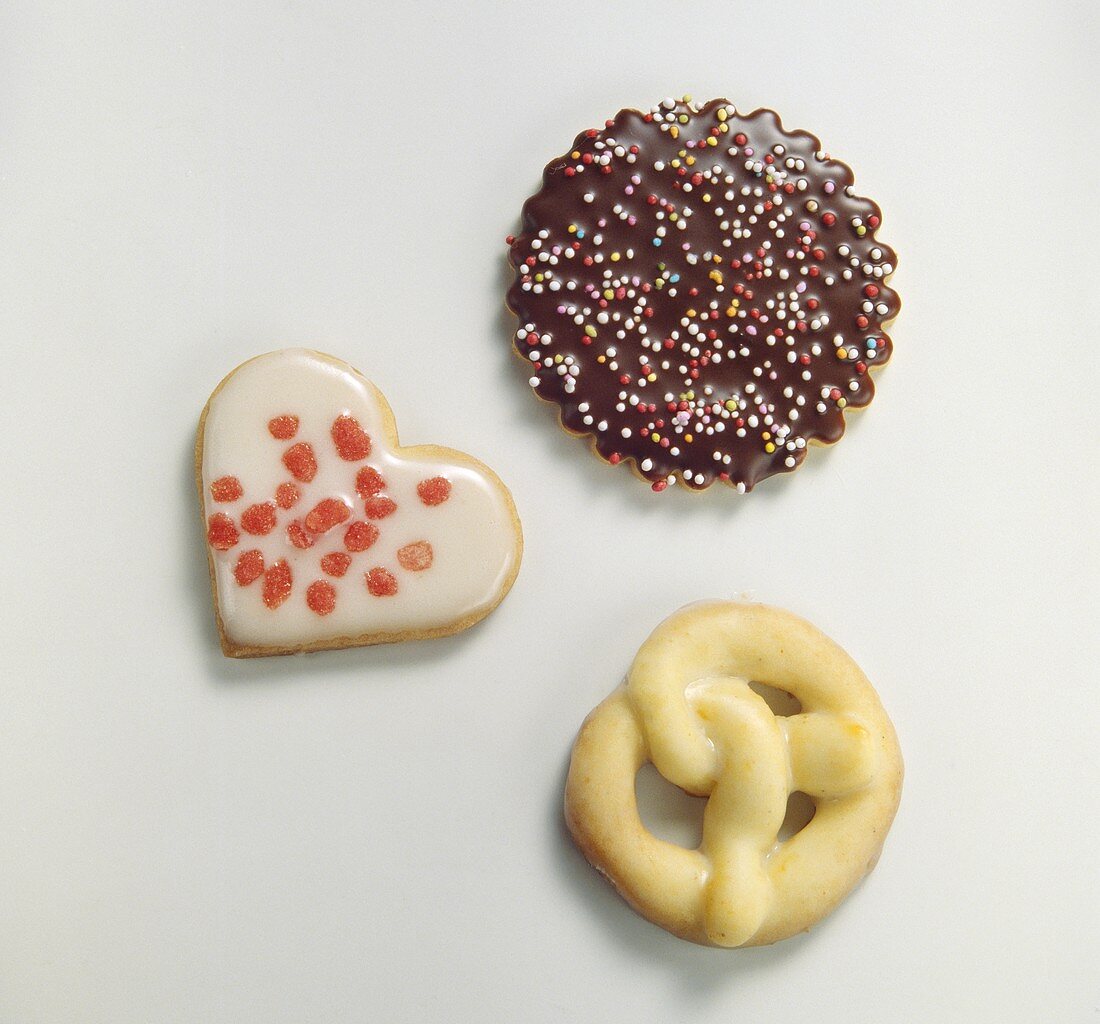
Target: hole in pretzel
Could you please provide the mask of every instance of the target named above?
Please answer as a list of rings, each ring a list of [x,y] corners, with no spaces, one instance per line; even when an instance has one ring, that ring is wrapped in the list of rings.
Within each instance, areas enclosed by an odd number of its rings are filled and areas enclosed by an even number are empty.
[[[688,849],[697,849],[702,841],[703,816],[707,801],[705,798],[691,796],[664,778],[652,764],[647,763],[640,768],[635,778],[635,790],[639,815],[646,829],[658,838]]]
[[[750,680],[749,687],[767,703],[774,715],[778,716],[787,717],[799,714],[802,710],[802,704],[793,694],[768,684]]]
[[[813,818],[816,812],[816,805],[812,797],[801,791],[794,791],[788,798],[786,813],[777,835],[777,842],[781,843],[787,841],[804,829]]]

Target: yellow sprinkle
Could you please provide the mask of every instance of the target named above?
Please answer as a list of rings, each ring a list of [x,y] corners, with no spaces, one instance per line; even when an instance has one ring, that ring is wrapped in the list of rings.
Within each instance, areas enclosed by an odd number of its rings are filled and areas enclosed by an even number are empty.
[[[554,356],[554,360],[555,364],[559,364],[563,362],[563,356],[560,354]]]
[[[771,436],[770,432],[766,431],[764,431],[761,436],[764,440],[768,440]]]
[[[709,278],[714,281],[718,284],[722,284],[723,280],[723,276],[721,272],[717,270],[712,270],[709,275]]]
[[[773,453],[776,449],[775,445],[769,441],[764,447],[765,452],[769,453]]]
[[[689,317],[693,317],[697,315],[697,311],[693,309],[686,310],[686,315]]]
[[[730,399],[725,402],[725,407],[727,410],[732,412],[737,411],[738,407],[737,403],[734,399]]]
[[[837,400],[837,404],[838,408],[842,408],[846,407],[847,403],[846,398],[842,397]]]
[[[670,166],[674,168],[680,168],[680,159],[674,159],[670,162]]]
[[[606,363],[606,356],[601,354],[602,355],[597,356],[597,362],[601,364]]]
[[[544,279],[544,275],[541,273],[535,275],[535,281],[538,282],[542,282]]]
[[[669,133],[673,139],[677,139],[679,136],[679,128],[675,125],[671,125]]]
[[[693,442],[693,435],[687,433],[684,437],[685,442],[689,444]]]
[[[682,98],[684,103],[690,103],[692,100],[692,96],[689,94],[684,94]]]
[[[674,212],[670,214],[669,218],[671,222],[676,222],[678,219],[678,214]]]
[[[719,125],[719,131],[723,134],[728,133],[729,129],[729,124],[723,123]],[[714,143],[716,145],[716,139]]]
[[[717,137],[713,136],[709,136],[707,140],[707,144],[712,147],[717,146],[718,142]]]
[[[729,116],[725,107],[720,107],[717,111],[716,115],[719,122],[725,122]]]
[[[610,257],[612,262],[618,262],[620,259],[620,252],[613,252]]]
[[[836,354],[839,359],[843,360],[847,358],[847,350],[843,348],[838,348]]]
[[[710,203],[712,196],[708,193],[704,193],[702,198],[704,202]]]
[[[660,439],[660,435],[656,432],[652,432],[650,436],[651,440],[655,443],[659,443]]]
[[[680,114],[678,118],[681,124],[687,124],[689,120],[688,114]]]
[[[574,233],[576,232],[577,228],[575,224],[570,224],[568,227],[568,232],[570,233]]]
[[[861,225],[862,226],[857,227],[856,230],[857,235],[861,237],[865,235],[867,230],[866,227]]]
[[[646,380],[651,383],[656,381],[657,378],[655,373],[651,373],[647,375]]]
[[[613,289],[608,288],[604,290],[603,297],[608,300],[613,299],[615,294]]]
[[[818,208],[818,203],[814,200],[810,199],[806,204],[806,209],[810,212],[815,212]]]
[[[689,166],[693,166],[695,162],[695,157],[690,155],[686,157],[685,163]]]
[[[579,159],[581,155],[579,151],[575,150],[571,154],[571,159]]]

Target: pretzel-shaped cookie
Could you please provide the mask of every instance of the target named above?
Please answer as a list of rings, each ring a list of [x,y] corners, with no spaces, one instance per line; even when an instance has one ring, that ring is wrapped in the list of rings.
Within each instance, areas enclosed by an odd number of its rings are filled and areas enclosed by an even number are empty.
[[[841,648],[805,621],[777,608],[732,602],[707,602],[686,607],[662,623],[639,650],[625,683],[587,717],[574,746],[566,787],[566,819],[580,850],[640,914],[674,934],[699,943],[729,947],[768,944],[807,929],[830,912],[875,865],[901,796],[902,762],[894,730],[866,676]],[[671,782],[693,795],[708,797],[700,849],[688,850],[655,837],[643,826],[636,803],[635,775],[649,761]],[[817,809],[810,823],[784,842],[777,839],[791,792],[810,795]],[[803,705],[798,715],[778,716],[750,686],[750,681],[788,691]]]

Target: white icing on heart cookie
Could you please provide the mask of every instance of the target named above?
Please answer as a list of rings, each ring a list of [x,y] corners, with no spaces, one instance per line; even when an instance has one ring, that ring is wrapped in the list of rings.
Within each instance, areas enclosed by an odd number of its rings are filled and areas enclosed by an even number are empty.
[[[214,391],[200,421],[196,460],[217,616],[225,654],[239,657],[361,645],[450,634],[470,626],[492,611],[511,587],[523,552],[520,524],[509,492],[491,470],[466,454],[437,446],[399,447],[394,418],[382,394],[348,364],[311,350],[289,349],[260,356],[235,369]]]

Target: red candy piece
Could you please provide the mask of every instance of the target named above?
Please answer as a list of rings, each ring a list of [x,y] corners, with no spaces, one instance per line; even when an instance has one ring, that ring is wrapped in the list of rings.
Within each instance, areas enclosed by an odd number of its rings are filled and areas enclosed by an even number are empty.
[[[343,577],[346,573],[351,564],[351,557],[347,554],[343,552],[333,552],[323,556],[320,563],[323,571],[327,574],[334,577]]]
[[[284,453],[282,460],[287,469],[296,480],[307,483],[313,480],[317,471],[317,465],[313,449],[310,444],[302,442],[293,446]]]
[[[364,500],[378,493],[385,488],[384,480],[377,470],[370,466],[364,466],[358,472],[356,478],[356,491]]]
[[[398,550],[397,555],[398,561],[403,568],[409,571],[422,571],[427,569],[432,565],[434,554],[431,544],[426,541],[418,541],[405,546]]]
[[[241,515],[241,527],[247,533],[261,536],[270,533],[276,525],[276,513],[274,505],[269,502],[249,506]]]
[[[234,569],[234,575],[237,582],[242,587],[250,585],[264,573],[264,559],[262,553],[257,549],[252,549],[241,553]]]
[[[378,528],[370,523],[358,521],[351,524],[345,533],[344,540],[345,547],[351,552],[361,552],[366,550],[374,544],[378,538],[379,534]]]
[[[275,497],[276,504],[283,509],[289,509],[293,507],[301,497],[301,492],[295,484],[287,482],[279,485],[276,490]]]
[[[351,514],[351,509],[342,501],[336,498],[326,498],[318,503],[306,516],[304,524],[306,529],[315,534],[322,534],[347,520]]]
[[[244,490],[239,480],[234,476],[223,476],[213,481],[210,485],[211,494],[214,501],[220,503],[234,502],[243,496]]]
[[[239,542],[239,533],[231,518],[223,513],[216,513],[209,518],[207,538],[210,546],[216,550],[223,551],[229,550]]]
[[[287,538],[292,545],[300,549],[309,549],[314,543],[314,538],[308,533],[299,520],[295,520],[287,526]]]
[[[275,609],[285,601],[292,591],[292,574],[289,566],[285,560],[279,560],[270,566],[264,573],[263,588],[263,600],[268,609]]]
[[[306,597],[307,606],[318,615],[323,616],[328,614],[334,610],[336,601],[336,590],[330,583],[324,580],[316,580],[307,588]]]
[[[417,486],[417,492],[423,504],[430,506],[437,506],[449,498],[452,488],[451,482],[443,477],[439,476],[423,480]]]
[[[292,415],[281,415],[270,420],[268,424],[268,430],[273,437],[279,440],[288,440],[295,436],[299,427],[299,418]]]
[[[393,596],[397,591],[397,580],[389,571],[381,567],[376,567],[365,573],[365,579],[368,591],[374,596]]]
[[[340,457],[346,461],[358,461],[367,457],[371,451],[371,441],[369,437],[363,430],[357,420],[349,415],[342,415],[335,420],[331,429],[331,435]]]
[[[375,496],[367,499],[365,503],[365,513],[368,518],[373,519],[382,519],[393,513],[397,507],[396,503],[390,498],[383,496]]]

